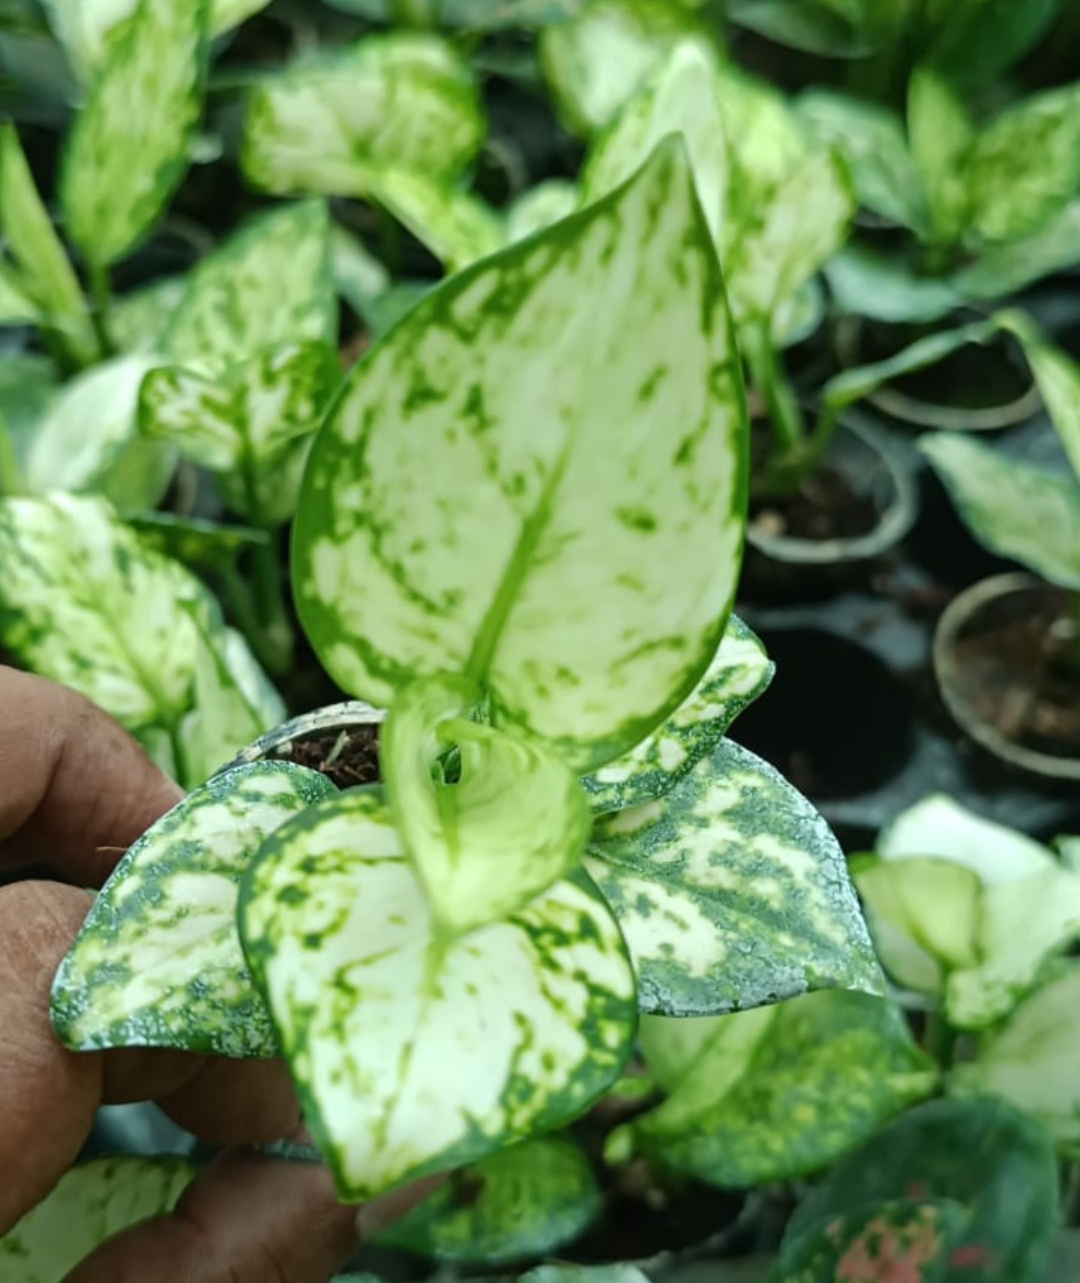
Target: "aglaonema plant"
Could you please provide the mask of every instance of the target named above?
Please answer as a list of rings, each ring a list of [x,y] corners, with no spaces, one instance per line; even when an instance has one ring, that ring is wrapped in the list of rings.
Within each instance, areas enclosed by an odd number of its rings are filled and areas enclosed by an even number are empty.
[[[288,762],[262,761],[225,771],[186,798],[127,853],[99,898],[53,986],[53,1024],[71,1048],[164,1044],[229,1055],[286,1057],[310,1128],[345,1200],[360,1200],[411,1177],[475,1160],[580,1115],[618,1076],[634,1044],[639,1012],[708,1016],[828,987],[876,990],[879,977],[838,846],[812,807],[766,765],[722,737],[731,719],[768,682],[769,666],[753,636],[730,616],[745,523],[746,418],[741,375],[716,254],[680,142],[668,139],[627,183],[575,216],[447,280],[378,343],[354,370],[315,440],[304,478],[293,536],[293,590],[302,623],[323,664],[344,690],[390,710],[379,740],[381,784],[337,792],[324,776]]]

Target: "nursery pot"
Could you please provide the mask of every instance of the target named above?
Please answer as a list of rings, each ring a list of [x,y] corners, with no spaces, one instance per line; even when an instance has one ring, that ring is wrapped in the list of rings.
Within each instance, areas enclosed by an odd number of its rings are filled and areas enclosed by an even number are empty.
[[[360,701],[347,701],[322,707],[296,717],[268,731],[243,750],[221,770],[225,770],[260,760],[290,761],[322,772],[341,788],[377,782],[379,778],[377,750],[378,728],[386,717],[386,712]]]
[[[1011,573],[982,580],[958,595],[943,613],[934,636],[933,664],[941,696],[952,717],[968,736],[1001,761],[1051,781],[1080,781],[1080,596],[1024,574]]]

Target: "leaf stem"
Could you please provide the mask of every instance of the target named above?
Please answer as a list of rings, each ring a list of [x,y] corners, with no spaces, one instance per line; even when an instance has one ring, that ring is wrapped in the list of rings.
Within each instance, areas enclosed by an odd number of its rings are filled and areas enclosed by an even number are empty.
[[[744,349],[753,384],[764,401],[773,433],[781,453],[793,453],[801,449],[806,439],[806,430],[801,411],[793,388],[775,348],[768,320],[753,327]]]
[[[110,324],[112,300],[111,278],[108,266],[92,260],[88,266],[88,271],[91,297],[93,305],[91,310],[92,322],[103,357],[107,358],[116,354],[116,348],[110,336]]]
[[[0,414],[0,495],[7,496],[17,495],[24,492],[24,483],[11,431],[5,419]]]

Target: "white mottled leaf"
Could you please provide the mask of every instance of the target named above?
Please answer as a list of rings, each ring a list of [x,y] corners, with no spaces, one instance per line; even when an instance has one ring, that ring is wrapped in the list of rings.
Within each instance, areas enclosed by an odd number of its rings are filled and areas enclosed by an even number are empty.
[[[595,887],[579,877],[558,884],[507,920],[450,941],[436,935],[424,895],[377,790],[354,789],[319,804],[283,827],[268,841],[242,884],[239,922],[245,955],[263,988],[310,1127],[334,1176],[340,1198],[357,1202],[416,1175],[474,1161],[530,1134],[559,1127],[583,1111],[618,1075],[633,1043],[636,1007],[633,973],[616,925]]]
[[[598,819],[585,864],[619,920],[637,970],[642,1010],[670,1015],[700,1016],[746,1008],[820,988],[837,987],[880,992],[882,982],[841,849],[822,818],[805,799],[772,768],[731,741],[725,741],[662,797]]]
[[[479,196],[419,171],[388,167],[372,174],[364,193],[388,210],[437,258],[452,270],[457,270],[502,248],[507,238],[501,218]]]
[[[381,261],[368,249],[359,236],[336,223],[331,229],[331,248],[333,272],[337,290],[357,315],[363,318],[374,301],[391,286],[391,274]]]
[[[575,212],[581,202],[581,193],[577,184],[567,180],[554,178],[543,181],[530,188],[516,199],[507,210],[506,239],[511,243],[525,238],[550,226]]]
[[[296,65],[262,82],[251,93],[244,129],[242,162],[245,174],[258,188],[278,193],[304,192],[356,196],[368,194],[368,176],[393,167],[444,181],[456,179],[474,159],[483,141],[486,125],[476,83],[468,64],[438,35],[398,32],[367,37],[350,48]]]
[[[217,375],[230,365],[276,347],[314,342],[335,343],[337,336],[337,309],[330,248],[330,221],[324,201],[312,200],[288,205],[254,219],[197,266],[190,275],[188,289],[165,336],[164,351],[181,366]]]
[[[1026,315],[1008,312],[998,318],[1020,341],[1048,413],[1057,431],[1077,479],[1080,484],[1080,367],[1068,354],[1044,340]]]
[[[907,126],[912,156],[920,178],[930,218],[927,232],[931,240],[950,245],[959,240],[969,217],[971,194],[965,179],[965,167],[976,133],[957,92],[949,82],[933,70],[916,67],[908,81]]]
[[[188,167],[190,150],[200,118],[206,58],[208,0],[141,0],[128,23],[108,48],[88,98],[77,114],[65,150],[58,186],[68,232],[90,262],[106,266],[125,256],[145,235],[162,212]]]
[[[52,984],[52,1025],[65,1046],[81,1051],[119,1047],[168,1047],[231,1057],[272,1057],[278,1053],[272,1027],[241,950],[236,923],[238,882],[265,839],[286,820],[337,790],[323,775],[289,763],[265,761],[233,768],[193,791],[152,826],[126,853],[98,896]]]
[[[145,546],[102,499],[55,494],[46,498],[11,498],[0,503],[0,642],[31,670],[81,691],[132,730],[151,724],[171,725],[189,706],[197,637],[183,604],[205,602],[205,588],[181,566]]]
[[[1014,559],[1048,580],[1065,587],[1080,588],[1080,479],[1003,454],[1000,450],[956,434],[940,433],[923,436],[918,444],[944,482],[963,520],[978,541],[998,555]]]
[[[112,301],[108,319],[109,336],[120,352],[160,352],[176,309],[187,290],[187,276],[179,275],[164,277]]]
[[[666,717],[693,689],[715,652],[735,583],[742,531],[742,473],[746,436],[741,380],[713,246],[698,206],[682,149],[674,140],[661,148],[634,182],[578,215],[450,279],[420,302],[355,370],[316,439],[305,477],[294,535],[294,591],[302,621],[323,663],[344,689],[384,706],[407,681],[442,671],[463,671],[490,696],[494,721],[549,739],[573,766],[585,772],[629,749]]]
[[[735,616],[731,616],[716,654],[697,686],[661,727],[623,755],[581,780],[595,813],[631,807],[664,794],[705,755],[713,751],[739,713],[763,693],[776,670],[757,636]]]
[[[101,1243],[146,1218],[169,1213],[197,1173],[198,1167],[186,1158],[170,1156],[144,1157],[99,1157],[68,1170],[44,1200],[28,1213],[0,1241],[0,1271],[7,1283],[58,1283]]]
[[[572,871],[577,865],[590,830],[591,816],[575,775],[543,741],[469,720],[469,714],[480,701],[480,690],[466,679],[444,676],[415,682],[396,697],[380,737],[380,762],[392,811],[439,930],[453,937],[508,916]],[[457,749],[454,776],[448,779],[440,764],[448,748]]]

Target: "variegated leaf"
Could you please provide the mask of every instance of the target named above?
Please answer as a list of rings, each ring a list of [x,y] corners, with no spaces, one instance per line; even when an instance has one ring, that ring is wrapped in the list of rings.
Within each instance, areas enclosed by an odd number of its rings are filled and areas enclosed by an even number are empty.
[[[189,285],[165,337],[164,350],[178,365],[210,374],[219,374],[232,364],[282,346],[314,342],[335,343],[337,336],[337,310],[330,249],[330,217],[323,201],[313,200],[292,204],[255,218],[190,273]]]
[[[579,1114],[617,1077],[633,1043],[636,1007],[633,973],[617,927],[595,887],[579,876],[561,883],[506,920],[449,942],[436,934],[422,890],[377,790],[355,789],[321,803],[285,826],[268,841],[242,884],[239,922],[245,954],[266,996],[311,1129],[334,1175],[340,1198],[358,1201],[418,1174],[471,1162],[538,1131],[551,1130]]]
[[[447,42],[437,35],[401,32],[367,37],[351,48],[293,68],[263,81],[252,93],[244,128],[242,162],[245,174],[258,187],[276,193],[304,192],[355,196],[368,194],[368,175],[394,167],[447,182],[458,177],[473,160],[483,141],[486,125],[475,79],[468,65]]]
[[[431,253],[451,270],[458,270],[497,251],[507,242],[506,231],[500,218],[480,197],[447,182],[432,178],[424,173],[400,168],[386,168],[370,175],[365,194],[385,208],[415,236]]]
[[[827,987],[881,991],[881,977],[839,845],[813,807],[772,768],[731,741],[725,741],[662,797],[600,818],[595,827],[586,864],[619,921],[638,972],[642,1010],[670,1015],[699,1016],[741,1009]]]
[[[965,166],[976,135],[973,124],[954,86],[934,70],[916,67],[909,80],[907,106],[907,127],[912,156],[920,178],[930,218],[927,237],[933,242],[949,245],[959,241],[970,213],[970,193],[965,180]]]
[[[58,1283],[100,1244],[146,1218],[169,1213],[199,1170],[190,1160],[174,1156],[97,1158],[68,1170],[44,1200],[0,1239],[0,1272],[8,1283]]]
[[[465,672],[490,695],[494,721],[549,739],[573,766],[586,772],[639,742],[692,691],[715,652],[736,579],[742,532],[746,430],[741,379],[712,243],[699,209],[682,148],[673,139],[629,185],[580,214],[451,279],[419,303],[355,370],[316,439],[304,482],[294,539],[294,592],[303,623],[324,664],[343,688],[381,705],[414,678],[448,670]]]
[[[336,790],[323,775],[289,763],[267,761],[236,767],[192,792],[152,826],[125,854],[99,895],[53,982],[51,1010],[53,1026],[64,1045],[77,1050],[138,1046],[169,1047],[231,1057],[271,1057],[278,1053],[271,1022],[244,960],[236,927],[238,882],[264,840],[285,821]]]
[[[1016,560],[1043,577],[1065,587],[1080,588],[1080,479],[1003,454],[1000,450],[957,434],[937,433],[922,437],[918,445],[937,471],[972,534],[993,553]]]
[[[87,101],[77,113],[64,155],[58,186],[68,232],[90,263],[106,266],[125,256],[145,235],[162,212],[187,169],[190,151],[201,112],[206,57],[208,0],[142,0],[114,42],[110,42]]]
[[[974,262],[960,270],[954,278],[956,286],[969,297],[993,303],[1009,296],[1019,294],[1029,285],[1047,276],[1075,265],[1078,257],[1077,246],[1080,242],[1080,199],[1073,199],[1031,234],[987,247]]]
[[[664,1085],[669,1095],[661,1105],[629,1125],[635,1146],[679,1171],[720,1187],[742,1188],[797,1177],[819,1169],[876,1132],[887,1118],[932,1093],[937,1080],[932,1063],[911,1039],[900,1011],[879,998],[839,990],[800,997],[773,1007],[702,1021],[693,1054],[679,1067],[668,1057]],[[648,1062],[654,1046],[663,1046],[675,1021],[649,1016],[642,1022],[641,1043]]]
[[[187,290],[187,276],[180,275],[161,278],[113,301],[109,311],[108,322],[109,336],[119,351],[127,353],[161,351],[165,337],[176,309]]]
[[[198,464],[224,474],[218,481],[230,510],[259,528],[273,528],[292,516],[309,443],[341,371],[333,349],[325,343],[313,342],[265,350],[213,379],[176,367],[157,368],[143,382],[139,402],[139,425],[144,436],[166,442]]]
[[[16,498],[0,501],[0,642],[29,669],[79,690],[132,730],[153,724],[171,726],[189,706],[197,637],[183,604],[205,602],[205,588],[181,566],[145,546],[103,500],[57,494],[43,499]]]
[[[521,194],[507,209],[506,238],[508,243],[512,243],[538,232],[567,217],[577,210],[581,202],[581,193],[577,184],[563,179],[552,178],[542,181]]]
[[[1065,352],[1046,341],[1039,333],[1028,317],[1022,313],[1008,312],[998,316],[999,322],[1019,339],[1048,413],[1057,431],[1077,479],[1080,485],[1080,366]]]
[[[265,531],[243,526],[221,524],[201,518],[180,517],[168,512],[142,512],[128,517],[127,522],[140,536],[145,545],[188,566],[218,569],[235,566],[238,555],[247,549],[267,545],[271,538]]]
[[[626,753],[581,780],[596,814],[636,806],[666,793],[707,754],[717,746],[738,714],[764,692],[776,670],[759,639],[739,618],[730,616],[721,644],[699,684],[661,727]]]
[[[577,865],[590,830],[591,816],[575,775],[545,743],[510,730],[497,730],[468,718],[480,700],[480,690],[466,679],[444,676],[415,682],[396,697],[380,737],[380,764],[395,821],[424,891],[437,931],[451,938],[506,917],[563,878]],[[442,767],[448,749],[456,750],[452,778]]]

